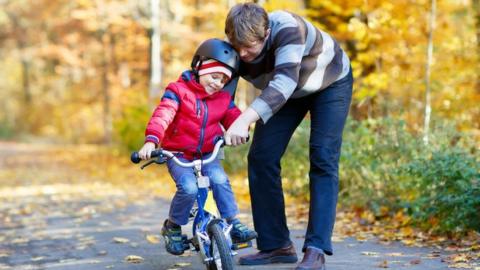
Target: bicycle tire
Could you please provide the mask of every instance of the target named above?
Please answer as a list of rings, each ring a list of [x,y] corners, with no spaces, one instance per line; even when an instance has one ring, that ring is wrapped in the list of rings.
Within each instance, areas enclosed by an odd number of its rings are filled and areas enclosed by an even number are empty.
[[[227,242],[221,226],[219,224],[212,222],[208,227],[208,233],[211,240],[210,251],[214,260],[209,263],[208,268],[210,270],[234,270],[234,263],[231,252],[231,249]]]

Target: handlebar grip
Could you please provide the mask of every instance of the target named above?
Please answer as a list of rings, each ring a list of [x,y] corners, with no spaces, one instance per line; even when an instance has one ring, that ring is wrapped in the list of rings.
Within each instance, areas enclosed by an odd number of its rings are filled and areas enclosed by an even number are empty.
[[[139,156],[138,152],[132,152],[131,156],[130,158],[132,163],[138,164],[141,160],[141,158]]]
[[[138,164],[142,160],[139,156],[138,152],[132,152],[131,156],[130,158],[132,163]],[[160,149],[158,149],[153,151],[152,150],[150,158],[154,158],[160,156],[162,154],[162,150]]]

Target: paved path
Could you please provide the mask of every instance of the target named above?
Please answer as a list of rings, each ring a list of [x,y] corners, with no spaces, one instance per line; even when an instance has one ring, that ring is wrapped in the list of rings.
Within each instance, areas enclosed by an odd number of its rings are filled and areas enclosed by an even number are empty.
[[[0,270],[54,269],[71,270],[128,269],[146,270],[204,269],[196,252],[189,252],[179,257],[167,254],[159,235],[162,221],[166,218],[170,202],[152,196],[133,200],[128,196],[139,184],[135,181],[131,187],[121,189],[117,184],[82,174],[86,169],[74,171],[66,165],[65,156],[61,160],[58,148],[53,153],[49,146],[36,148],[29,145],[20,145],[12,143],[0,143]],[[406,247],[399,244],[382,245],[373,240],[361,242],[349,238],[334,242],[335,255],[327,258],[327,269],[334,270],[407,269],[417,270],[450,269],[442,260],[447,254],[440,250]],[[295,265],[271,265],[250,267],[238,265],[237,269],[293,269]],[[303,240],[304,230],[292,230],[292,237],[299,255]],[[125,258],[131,255],[140,256],[144,261],[135,264],[126,262]],[[243,249],[237,257],[255,251],[254,249]],[[248,213],[243,215],[244,221],[250,222]],[[341,239],[341,235],[336,235],[334,239]],[[71,149],[63,150],[70,154]],[[101,163],[96,165],[105,169]],[[73,161],[78,162],[76,156]]]
[[[178,257],[170,255],[164,250],[163,242],[153,244],[145,239],[147,235],[158,235],[161,221],[167,216],[168,202],[161,200],[156,200],[149,203],[140,205],[132,205],[116,211],[104,214],[92,214],[88,220],[79,220],[72,217],[52,217],[47,220],[47,224],[39,228],[29,227],[12,228],[0,230],[0,235],[14,234],[16,238],[0,243],[0,269],[62,269],[66,270],[95,269],[136,269],[140,270],[155,269],[205,269],[200,263],[197,253],[188,251],[185,255]],[[437,253],[430,249],[405,247],[399,244],[385,246],[374,242],[359,242],[353,239],[348,239],[334,244],[335,255],[327,258],[327,265],[329,270],[360,270],[379,269],[386,265],[390,269],[417,269],[421,270],[448,269],[447,265],[441,262],[441,256],[446,254]],[[238,266],[237,269],[293,269],[294,265],[253,266],[252,267]],[[303,231],[295,230],[293,236],[299,255],[302,242]],[[130,255],[140,256],[145,260],[137,264],[127,263],[124,258]],[[252,249],[240,250],[239,255],[254,251]],[[113,241],[120,238],[120,243]],[[100,202],[84,202],[87,204]]]

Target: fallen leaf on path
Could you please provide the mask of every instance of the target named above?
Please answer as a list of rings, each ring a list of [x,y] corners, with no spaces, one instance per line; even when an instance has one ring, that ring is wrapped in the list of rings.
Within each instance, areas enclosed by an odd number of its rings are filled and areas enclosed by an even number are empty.
[[[414,230],[410,227],[404,227],[400,229],[400,235],[403,237],[410,237],[414,234]]]
[[[362,224],[363,223],[370,224],[374,223],[375,219],[375,215],[370,211],[363,211],[360,216]]]
[[[429,254],[427,254],[426,258],[436,258],[440,257],[441,253],[440,255],[440,252],[436,251],[434,251]]]
[[[416,260],[411,260],[410,263],[412,265],[417,265],[421,263],[421,260],[419,259],[414,259]]]
[[[76,250],[84,250],[88,247],[87,246],[83,245],[78,245],[77,247],[76,245]]]
[[[339,242],[343,242],[344,240],[344,238],[342,237],[337,236],[333,236],[332,239],[333,242],[337,242],[338,243]]]
[[[0,264],[0,270],[8,270],[12,269],[10,266],[2,264]]]
[[[15,244],[21,244],[28,243],[30,240],[26,238],[20,238],[22,237],[18,238],[17,238],[11,241],[13,242],[10,243]]]
[[[376,252],[364,251],[366,252],[361,252],[362,255],[369,256],[378,256],[379,254],[380,253]]]
[[[184,267],[192,265],[190,264],[192,263],[188,263],[178,262],[179,263],[175,263],[174,266],[177,267]]]
[[[413,239],[405,239],[401,240],[402,243],[408,246],[411,246],[415,244],[417,242]]]
[[[179,257],[190,257],[194,256],[193,253],[186,253],[179,255]]]
[[[383,261],[378,265],[376,265],[380,268],[389,268],[388,263],[385,259],[384,261]]]
[[[470,269],[474,268],[470,265],[466,263],[454,263],[456,264],[451,264],[447,266],[450,268],[460,268]]]
[[[368,240],[368,238],[366,236],[362,235],[357,235],[356,238],[356,240],[360,242],[364,242]]]
[[[141,257],[136,255],[130,255],[125,257],[125,261],[129,263],[140,263],[144,261],[144,258]]]
[[[402,253],[397,253],[399,252],[395,253],[389,253],[385,254],[386,256],[395,257],[400,257],[405,255]]]
[[[63,259],[59,261],[59,263],[66,264],[67,263],[71,263],[77,261],[76,259]]]
[[[128,243],[130,240],[126,238],[116,237],[114,237],[113,240],[114,243]]]
[[[150,234],[146,236],[147,241],[152,244],[156,244],[160,243],[160,236],[156,235],[154,235]]]
[[[455,254],[452,259],[452,261],[456,263],[463,262],[468,262],[467,255],[465,254]]]
[[[113,225],[109,222],[103,221],[98,224],[103,227],[105,227]]]

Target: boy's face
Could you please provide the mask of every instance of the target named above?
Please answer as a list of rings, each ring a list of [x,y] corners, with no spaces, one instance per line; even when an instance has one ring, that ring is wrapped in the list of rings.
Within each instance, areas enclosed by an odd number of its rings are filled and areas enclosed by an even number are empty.
[[[225,74],[218,72],[214,72],[216,73],[212,73],[201,75],[199,78],[199,83],[205,88],[206,92],[210,95],[223,89],[224,85],[229,81],[229,79]]]

